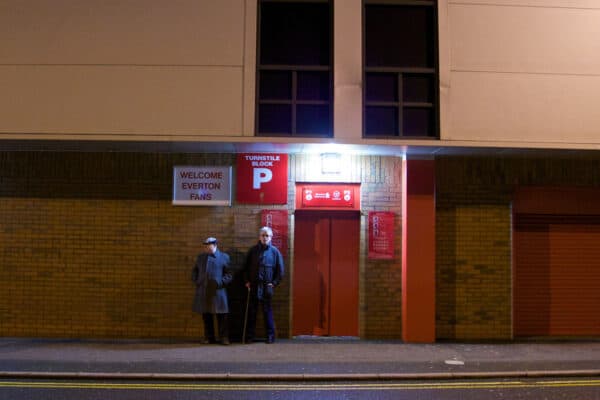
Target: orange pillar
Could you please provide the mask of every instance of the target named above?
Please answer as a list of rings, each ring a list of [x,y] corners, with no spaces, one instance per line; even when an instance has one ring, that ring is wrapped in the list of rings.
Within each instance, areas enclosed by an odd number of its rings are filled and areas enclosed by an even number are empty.
[[[435,160],[405,160],[403,164],[402,257],[402,339],[406,342],[414,342],[427,343],[435,342],[435,254],[436,250],[435,241]]]

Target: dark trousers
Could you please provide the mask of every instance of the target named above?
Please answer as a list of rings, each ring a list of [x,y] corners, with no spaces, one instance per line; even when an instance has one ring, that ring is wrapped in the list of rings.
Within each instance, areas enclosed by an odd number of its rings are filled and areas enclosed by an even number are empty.
[[[213,319],[214,314],[208,313],[204,313],[202,314],[204,325],[204,334],[205,338],[211,342],[216,342],[215,333]],[[216,313],[217,320],[218,332],[219,339],[222,340],[229,337],[228,332],[228,322],[226,313]]]
[[[259,302],[262,306],[262,308],[265,330],[267,337],[275,338],[275,327],[271,303],[271,298],[263,298],[262,300],[258,300],[256,293],[251,293],[248,309],[248,317],[246,331],[246,342],[250,342],[254,339],[256,322],[257,310],[259,306]]]

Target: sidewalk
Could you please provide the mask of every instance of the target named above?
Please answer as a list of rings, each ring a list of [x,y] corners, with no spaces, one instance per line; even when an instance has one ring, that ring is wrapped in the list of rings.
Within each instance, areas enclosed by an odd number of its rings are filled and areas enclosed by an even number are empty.
[[[396,341],[373,341],[353,339],[294,339],[280,340],[270,345],[263,343],[220,345],[204,345],[188,342],[106,341],[0,338],[0,378],[38,377],[89,378],[226,379],[249,380],[374,379],[410,379],[441,378],[552,376],[600,376],[600,341],[536,343],[472,344],[441,343],[431,344],[407,344]]]

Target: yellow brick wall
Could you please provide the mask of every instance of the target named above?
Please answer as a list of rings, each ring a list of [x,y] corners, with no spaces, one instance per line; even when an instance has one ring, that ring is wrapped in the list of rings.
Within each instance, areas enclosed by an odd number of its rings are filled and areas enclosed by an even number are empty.
[[[470,339],[498,339],[510,337],[511,331],[511,307],[510,208],[506,205],[473,205],[458,205],[452,210],[440,207],[437,211],[437,334],[437,338]]]
[[[231,255],[235,266],[241,266],[246,250],[256,242],[262,208],[293,209],[295,173],[289,173],[289,204],[277,206],[235,205],[231,207],[176,207],[171,205],[173,165],[235,165],[235,154],[62,153],[44,152],[0,152],[0,334],[6,336],[155,338],[198,338],[202,329],[201,318],[190,311],[194,288],[190,280],[190,270],[206,236],[218,235],[222,249]],[[570,159],[524,158],[439,157],[436,161],[436,316],[437,339],[475,340],[511,338],[511,307],[511,199],[515,187],[523,185],[600,187],[600,157],[591,156]],[[401,338],[401,160],[393,157],[354,157],[360,166],[353,169],[354,179],[361,182],[360,336],[364,338]],[[367,212],[372,210],[396,212],[396,254],[394,260],[382,261],[367,259]],[[275,317],[280,337],[290,335],[290,269],[275,298]],[[230,291],[232,314],[239,326],[245,293],[238,278]],[[262,334],[262,324],[259,318],[257,334]],[[290,225],[290,245],[293,241],[293,229]],[[291,156],[290,163],[300,162]]]
[[[176,207],[171,205],[172,183],[172,166],[177,165],[234,165],[234,155],[113,153],[72,153],[14,152],[0,154],[0,334],[4,336],[160,338],[198,338],[202,330],[201,317],[191,312],[194,289],[190,276],[195,257],[203,248],[202,239],[214,235],[220,239],[220,248],[230,254],[236,267],[241,267],[246,250],[257,241],[261,206],[214,207]],[[276,320],[280,335],[288,336],[288,284],[285,280],[276,299]],[[244,290],[238,279],[230,292],[232,314],[239,314]]]
[[[368,225],[367,216],[369,211],[390,211],[395,213],[395,255],[393,260],[369,260],[365,253],[361,282],[362,289],[361,304],[361,331],[363,337],[377,339],[395,339],[400,340],[402,336],[402,308],[401,304],[402,292],[402,183],[402,159],[395,157],[363,157],[361,168],[363,172],[361,190],[362,201],[364,241],[368,240]],[[363,241],[363,248],[366,254],[369,245]]]
[[[171,205],[173,165],[235,165],[235,154],[72,153],[68,152],[0,152],[0,335],[7,336],[108,338],[198,338],[202,333],[201,317],[190,311],[194,290],[190,275],[196,255],[203,250],[202,241],[207,236],[218,236],[221,250],[229,252],[236,267],[241,267],[246,250],[256,242],[261,210],[266,207],[293,210],[296,172],[290,173],[288,205],[234,205],[230,207],[184,207]],[[360,335],[369,338],[401,338],[401,158],[374,157],[353,157],[354,180],[362,183],[362,196],[360,282]],[[367,214],[371,210],[396,212],[396,259],[388,261],[369,260],[366,256]],[[279,337],[290,336],[290,254],[287,254],[287,275],[275,297],[274,310]],[[238,276],[229,293],[234,328],[241,328],[245,290]],[[313,161],[290,157],[291,166],[300,163]],[[257,335],[262,335],[262,321],[259,313]],[[290,226],[290,244],[293,243],[293,227]]]

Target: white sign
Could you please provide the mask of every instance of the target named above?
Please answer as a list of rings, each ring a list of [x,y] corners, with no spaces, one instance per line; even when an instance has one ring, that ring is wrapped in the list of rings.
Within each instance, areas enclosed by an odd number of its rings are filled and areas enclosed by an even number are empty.
[[[173,205],[231,205],[231,175],[232,167],[210,167],[188,166],[175,166],[173,171]]]

